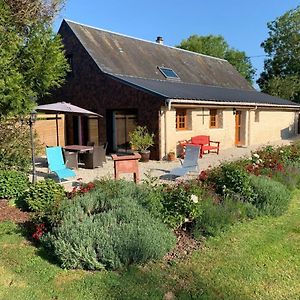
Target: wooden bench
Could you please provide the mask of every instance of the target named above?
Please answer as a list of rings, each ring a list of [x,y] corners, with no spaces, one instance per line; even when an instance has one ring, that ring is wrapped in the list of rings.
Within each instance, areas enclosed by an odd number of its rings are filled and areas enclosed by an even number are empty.
[[[199,135],[191,138],[191,139],[188,143],[190,144],[197,145],[201,146],[200,155],[201,159],[205,151],[208,151],[209,154],[212,151],[216,151],[217,154],[219,154],[219,150],[220,142],[216,141],[212,141],[210,140],[210,136],[204,135]]]

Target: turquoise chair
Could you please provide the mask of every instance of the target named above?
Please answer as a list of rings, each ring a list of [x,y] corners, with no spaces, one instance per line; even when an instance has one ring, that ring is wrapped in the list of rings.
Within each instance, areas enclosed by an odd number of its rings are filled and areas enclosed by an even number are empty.
[[[58,146],[59,147],[47,147],[46,150],[46,154],[48,162],[48,170],[54,173],[58,176],[60,182],[62,181],[61,180],[76,176],[75,172],[71,169],[67,168],[64,162],[62,151],[62,148]]]

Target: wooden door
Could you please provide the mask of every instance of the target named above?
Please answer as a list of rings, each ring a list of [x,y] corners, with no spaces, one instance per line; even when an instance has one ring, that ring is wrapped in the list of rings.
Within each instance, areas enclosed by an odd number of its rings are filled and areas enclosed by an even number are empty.
[[[241,126],[242,122],[241,118],[242,112],[240,111],[236,111],[235,118],[235,145],[240,145],[241,143]]]

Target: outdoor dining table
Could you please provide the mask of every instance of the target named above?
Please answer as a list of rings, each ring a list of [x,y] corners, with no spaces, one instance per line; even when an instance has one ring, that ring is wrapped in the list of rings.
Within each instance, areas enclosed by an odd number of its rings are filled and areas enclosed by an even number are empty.
[[[64,154],[66,162],[66,166],[70,168],[77,169],[78,169],[78,164],[80,161],[79,154],[85,153],[93,150],[93,147],[91,146],[77,145],[68,145],[63,147],[64,149]]]
[[[93,149],[93,147],[92,146],[76,145],[66,145],[68,146],[64,146],[64,149],[68,151],[70,151],[82,153],[89,151],[92,151]]]

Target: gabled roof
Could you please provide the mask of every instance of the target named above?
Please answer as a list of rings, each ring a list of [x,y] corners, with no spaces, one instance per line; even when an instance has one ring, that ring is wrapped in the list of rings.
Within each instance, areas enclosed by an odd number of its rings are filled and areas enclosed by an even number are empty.
[[[115,75],[114,77],[119,80],[137,88],[156,94],[166,99],[181,100],[187,100],[186,103],[190,100],[195,100],[195,103],[209,103],[214,102],[215,104],[232,105],[242,105],[284,107],[295,108],[300,109],[300,104],[296,103],[253,90],[244,90],[195,84],[191,84],[173,81],[159,80],[148,79],[126,76]]]
[[[139,77],[150,79],[156,79],[167,80],[159,70],[158,67],[165,67],[173,69],[180,78],[181,82],[228,87],[249,90],[254,90],[249,84],[228,61],[221,59],[188,51],[135,38],[76,23],[68,20],[64,20],[62,26],[68,25],[81,43],[85,48],[101,70],[106,73]]]
[[[171,99],[181,101],[200,103],[212,103],[226,105],[245,105],[270,106],[300,109],[300,104],[258,92],[246,81],[228,61],[221,59],[147,41],[76,23],[65,19],[60,27],[68,26],[89,54],[101,71],[116,80],[122,81],[123,83],[156,95],[164,99]],[[181,80],[174,80],[166,79],[157,67],[172,68]]]

